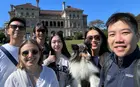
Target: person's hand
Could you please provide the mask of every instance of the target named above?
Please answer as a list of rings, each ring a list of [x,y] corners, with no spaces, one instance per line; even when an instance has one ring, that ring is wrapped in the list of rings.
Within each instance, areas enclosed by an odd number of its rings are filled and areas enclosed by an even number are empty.
[[[51,52],[50,50],[48,58],[43,61],[43,63],[46,65],[50,65],[48,64],[52,63],[56,61],[56,59],[55,55],[52,55]]]

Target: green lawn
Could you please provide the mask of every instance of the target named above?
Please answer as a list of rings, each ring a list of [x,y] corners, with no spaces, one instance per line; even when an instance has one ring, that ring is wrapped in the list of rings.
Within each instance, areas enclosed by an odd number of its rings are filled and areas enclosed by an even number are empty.
[[[72,51],[71,46],[71,44],[78,44],[83,42],[83,40],[66,40],[66,45],[68,49],[68,50],[71,54]]]
[[[140,48],[140,40],[138,44],[139,46]]]

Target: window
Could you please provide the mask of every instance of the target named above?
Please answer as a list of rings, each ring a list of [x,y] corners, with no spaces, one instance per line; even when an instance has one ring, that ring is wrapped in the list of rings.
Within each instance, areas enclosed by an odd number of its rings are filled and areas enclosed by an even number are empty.
[[[34,16],[34,13],[32,13],[32,16]]]
[[[23,16],[23,12],[21,12],[21,16]]]
[[[46,21],[46,26],[48,26],[48,21]]]
[[[59,28],[60,26],[60,22],[58,20],[57,24]]]
[[[52,21],[50,21],[50,25],[52,28]]]
[[[69,16],[71,20],[71,13]]]
[[[61,27],[63,27],[63,22],[61,22]]]
[[[75,14],[73,14],[73,18],[75,18]]]
[[[26,16],[29,16],[29,13],[27,11]]]
[[[79,15],[77,13],[77,17],[79,20]]]
[[[57,22],[53,21],[54,27],[56,27],[56,23]]]

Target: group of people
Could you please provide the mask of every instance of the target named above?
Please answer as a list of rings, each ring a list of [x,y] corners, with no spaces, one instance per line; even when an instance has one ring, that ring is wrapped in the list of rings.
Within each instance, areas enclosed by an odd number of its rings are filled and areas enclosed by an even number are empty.
[[[69,60],[71,56],[67,49],[65,41],[63,37],[63,32],[52,32],[49,39],[49,43],[46,42],[48,31],[47,27],[41,23],[37,23],[33,30],[35,37],[31,39],[32,38],[28,38],[22,39],[25,37],[26,29],[26,23],[24,19],[20,18],[14,17],[8,23],[6,31],[10,39],[9,43],[4,44],[0,48],[0,86],[5,87],[72,87],[71,84],[74,79],[69,72]],[[99,87],[140,87],[140,83],[139,79],[140,77],[139,70],[140,72],[139,65],[139,59],[140,57],[139,48],[137,44],[139,40],[138,25],[137,21],[131,14],[127,13],[116,13],[111,15],[106,23],[108,34],[107,38],[104,33],[100,29],[96,27],[91,27],[85,34],[85,38],[83,43],[87,46],[89,52],[92,58],[91,57],[93,63],[100,71],[100,80]]]

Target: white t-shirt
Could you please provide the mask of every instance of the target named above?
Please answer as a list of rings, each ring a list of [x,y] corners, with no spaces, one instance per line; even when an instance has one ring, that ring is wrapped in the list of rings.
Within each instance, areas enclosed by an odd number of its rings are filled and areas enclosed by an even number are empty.
[[[52,69],[45,66],[43,66],[42,73],[41,71],[40,75],[39,79],[38,79],[35,87],[59,87],[58,81],[55,73]],[[13,72],[8,78],[5,83],[5,87],[23,87],[23,86],[22,82],[21,84],[18,78],[22,78],[22,75],[21,77],[17,77],[17,76],[16,72],[19,72],[17,71]],[[26,82],[27,82],[27,84],[32,81],[27,81],[23,80]],[[28,86],[30,87],[33,85]]]
[[[69,61],[67,57],[62,54],[58,56],[56,62],[58,75],[58,79],[59,81],[60,87],[68,87],[69,83],[69,69],[68,71],[69,65]]]
[[[70,79],[69,68],[69,59],[65,56],[63,54],[59,54],[61,55],[57,56],[56,65],[56,70],[59,83],[59,86],[62,87],[69,87],[70,83]],[[49,65],[50,63],[47,59],[43,61],[44,64],[42,65]]]
[[[16,70],[16,67],[12,62],[1,49],[0,51],[0,86],[3,87],[4,87],[4,84],[9,75],[15,70]],[[19,47],[13,46],[9,44],[3,44],[5,45],[1,45],[6,49],[10,52],[10,53],[17,61],[18,63],[18,51]]]

